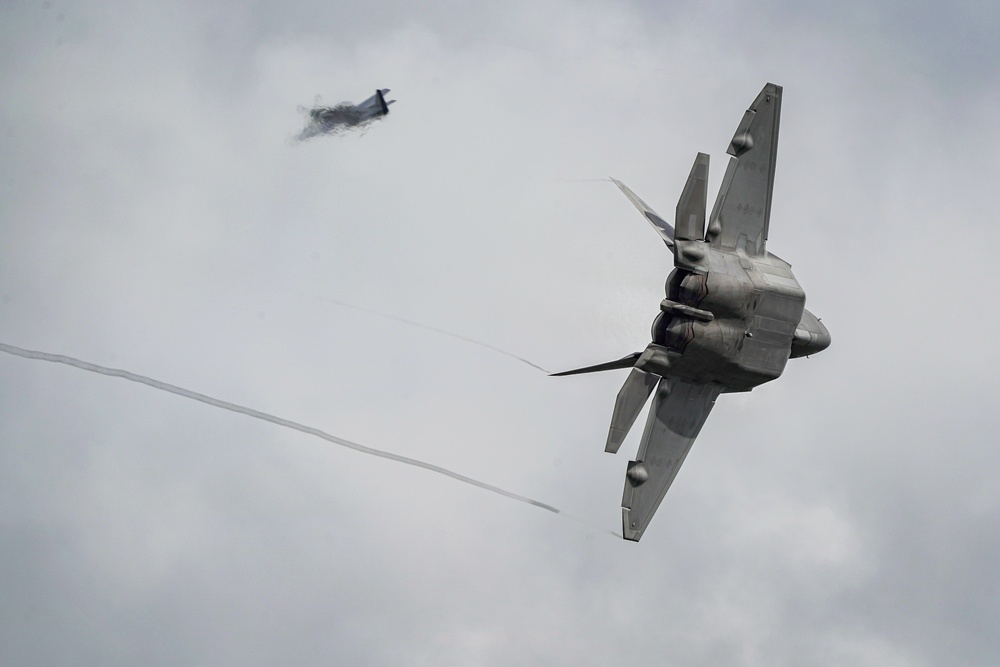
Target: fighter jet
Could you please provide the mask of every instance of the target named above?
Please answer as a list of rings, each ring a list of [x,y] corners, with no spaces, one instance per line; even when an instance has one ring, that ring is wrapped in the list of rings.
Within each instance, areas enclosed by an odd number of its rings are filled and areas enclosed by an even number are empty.
[[[378,89],[374,95],[357,105],[347,102],[332,107],[316,106],[308,112],[309,116],[309,123],[298,137],[302,140],[322,134],[334,133],[342,129],[355,127],[369,123],[389,113],[389,105],[393,104],[395,100],[385,100],[385,94],[390,93],[389,89]]]
[[[632,368],[617,397],[605,450],[616,454],[650,395],[653,399],[635,460],[628,464],[622,502],[623,538],[639,542],[720,394],[746,391],[780,377],[788,359],[816,354],[831,345],[831,335],[823,323],[805,308],[805,296],[788,263],[766,250],[783,88],[769,83],[764,87],[742,119],[726,152],[732,156],[706,227],[707,188],[709,155],[698,153],[677,205],[673,227],[620,181],[613,181],[651,224],[674,255],[674,268],[666,281],[666,293],[652,327],[652,341],[645,350],[611,362],[556,374],[563,375]]]

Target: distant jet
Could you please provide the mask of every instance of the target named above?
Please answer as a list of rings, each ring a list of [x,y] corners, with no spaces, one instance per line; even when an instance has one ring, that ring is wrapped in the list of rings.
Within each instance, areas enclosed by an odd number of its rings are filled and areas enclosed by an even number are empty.
[[[831,333],[805,306],[805,294],[785,261],[766,251],[779,126],[782,87],[767,83],[744,116],[726,152],[732,155],[706,229],[707,188],[709,156],[699,152],[677,205],[673,227],[622,183],[613,181],[648,220],[674,254],[674,269],[666,281],[666,297],[652,326],[652,341],[645,350],[611,362],[556,374],[565,375],[628,368],[632,369],[617,397],[605,450],[616,454],[650,395],[655,393],[635,461],[628,464],[622,505],[624,539],[638,541],[665,495],[720,394],[746,391],[780,376],[788,359],[819,353],[831,344]],[[767,424],[754,424],[753,429],[759,433]]]
[[[322,134],[334,133],[340,130],[367,124],[389,113],[389,105],[393,104],[395,100],[385,100],[385,94],[390,93],[389,89],[378,89],[374,95],[357,105],[348,102],[332,107],[317,106],[309,111],[309,123],[299,135],[299,139],[305,139]]]

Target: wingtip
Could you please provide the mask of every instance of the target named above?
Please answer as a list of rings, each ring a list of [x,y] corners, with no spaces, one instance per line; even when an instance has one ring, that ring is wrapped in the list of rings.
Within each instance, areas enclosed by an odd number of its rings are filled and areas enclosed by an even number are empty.
[[[622,507],[622,536],[625,541],[639,542],[644,531],[644,527],[635,528],[636,524],[629,521],[629,508]]]

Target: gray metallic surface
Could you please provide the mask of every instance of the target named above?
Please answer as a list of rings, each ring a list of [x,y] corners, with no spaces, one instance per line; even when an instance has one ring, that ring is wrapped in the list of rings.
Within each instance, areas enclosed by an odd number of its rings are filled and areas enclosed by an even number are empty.
[[[620,447],[659,380],[660,376],[633,368],[618,394],[613,414],[605,451],[611,453],[617,453]]]
[[[612,370],[626,368],[632,368],[640,357],[641,353],[636,352],[617,360],[577,369],[550,374],[555,377],[574,375],[608,370]]]
[[[673,247],[674,231],[672,226],[668,223],[622,182],[612,178],[611,180],[618,186],[625,195],[646,218],[668,246]]]
[[[675,217],[675,236],[676,240],[693,241],[700,241],[704,239],[705,223],[707,203],[707,186],[710,156],[703,153],[698,153],[676,208]]]
[[[832,341],[830,333],[818,318],[806,309],[804,309],[802,318],[794,333],[790,358],[806,356],[817,353],[829,347]]]
[[[667,279],[666,294],[652,328],[652,341],[645,350],[615,361],[557,374],[564,375],[633,367],[617,398],[606,446],[607,452],[617,452],[650,394],[656,389],[637,457],[628,465],[623,501],[623,537],[637,542],[672,482],[720,393],[748,391],[781,375],[788,359],[814,354],[830,346],[831,335],[818,318],[805,309],[805,295],[787,262],[766,251],[776,159],[782,87],[767,83],[744,116],[729,146],[730,161],[711,215],[706,216],[709,155],[698,153],[678,203],[673,227],[621,182],[614,181],[673,251],[675,268]]]
[[[744,116],[727,151],[732,156],[711,216],[710,229],[717,222],[722,231],[713,235],[713,247],[734,249],[743,242],[748,255],[763,255],[768,231],[776,157],[782,88],[770,83],[765,86]]]
[[[636,459],[630,462],[623,495],[623,535],[626,539],[638,541],[674,479],[721,391],[721,386],[713,384],[695,384],[665,377],[660,382],[651,406]]]

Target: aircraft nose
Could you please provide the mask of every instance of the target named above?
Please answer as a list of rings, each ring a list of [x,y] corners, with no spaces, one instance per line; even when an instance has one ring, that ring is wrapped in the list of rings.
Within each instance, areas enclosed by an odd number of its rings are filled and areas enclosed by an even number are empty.
[[[815,354],[824,350],[829,347],[832,341],[832,337],[826,326],[810,312],[805,310],[801,321],[795,331],[792,343],[791,358]]]
[[[818,331],[813,331],[813,338],[809,354],[813,354],[824,350],[829,347],[832,342],[832,337],[828,329],[818,318],[815,324]]]

